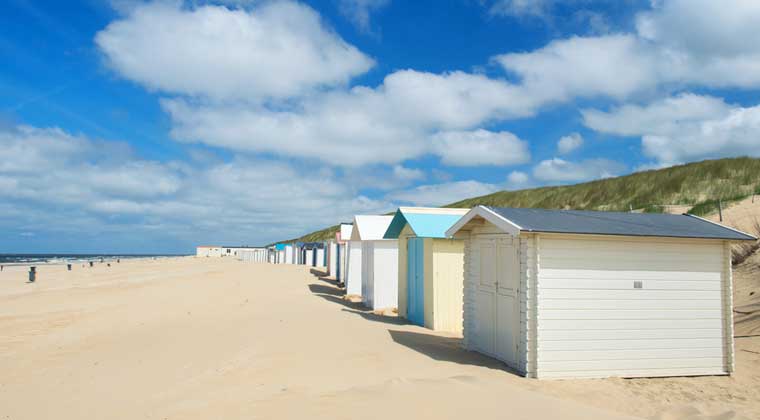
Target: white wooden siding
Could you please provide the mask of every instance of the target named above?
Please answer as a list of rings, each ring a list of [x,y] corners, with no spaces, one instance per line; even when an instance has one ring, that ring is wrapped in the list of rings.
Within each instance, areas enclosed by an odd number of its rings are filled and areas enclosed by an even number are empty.
[[[346,294],[360,296],[362,295],[362,241],[351,241],[348,243],[349,249],[348,247],[346,266]]]
[[[537,325],[538,343],[536,354],[538,364],[537,377],[671,376],[680,375],[724,374],[731,371],[731,341],[726,308],[730,294],[730,265],[722,242],[702,240],[679,240],[648,238],[566,236],[540,234],[537,301],[538,313]],[[642,289],[634,288],[634,283],[639,281]]]
[[[531,297],[535,290],[536,255],[533,236],[526,235],[520,238],[516,249],[519,254],[520,268],[519,294],[520,318],[518,336],[517,365],[512,367],[527,376],[535,376],[535,355],[531,356],[531,350],[535,335],[532,324],[529,320],[529,315],[532,311]],[[463,346],[469,350],[474,350],[473,341],[476,329],[474,323],[476,319],[475,308],[477,301],[477,287],[480,277],[480,254],[478,241],[490,238],[508,236],[496,227],[490,224],[484,224],[473,228],[468,236],[464,236],[464,299]]]
[[[397,308],[398,303],[398,240],[371,240],[362,242],[362,301],[368,308],[375,309]]]

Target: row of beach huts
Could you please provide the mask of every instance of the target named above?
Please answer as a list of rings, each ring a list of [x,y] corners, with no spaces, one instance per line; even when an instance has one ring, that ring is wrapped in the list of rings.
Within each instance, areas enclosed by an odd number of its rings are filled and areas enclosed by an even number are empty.
[[[197,256],[216,257],[227,256],[246,261],[276,264],[299,264],[323,268],[345,288],[346,294],[360,296],[364,305],[373,310],[394,309],[411,323],[431,329],[462,335],[464,348],[497,358],[522,375],[539,378],[638,377],[732,374],[734,368],[731,245],[734,241],[757,240],[752,235],[691,215],[681,215],[480,207],[468,209],[401,207],[392,215],[356,215],[351,223],[342,223],[333,240],[308,243],[281,243],[265,248],[237,247],[198,247]]]

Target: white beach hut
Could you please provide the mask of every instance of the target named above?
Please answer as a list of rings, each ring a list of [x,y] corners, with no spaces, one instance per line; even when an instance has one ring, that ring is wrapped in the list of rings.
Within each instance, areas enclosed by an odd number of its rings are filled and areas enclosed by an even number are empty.
[[[366,260],[364,256],[364,241],[382,240],[385,232],[392,219],[392,216],[362,215],[358,215],[354,217],[349,244],[348,254],[348,262],[346,284],[346,291],[347,295],[354,295],[363,296],[364,273],[366,272],[363,267]]]
[[[295,255],[294,250],[294,245],[292,244],[286,244],[284,248],[284,263],[287,264],[294,264],[294,259]]]
[[[465,239],[464,346],[499,359],[526,376],[539,378],[582,377],[638,377],[730,374],[734,369],[730,241],[754,240],[753,236],[689,215],[674,215],[479,207],[470,211],[447,231],[447,236]]]
[[[339,232],[336,235],[338,246],[338,263],[337,261],[338,269],[336,277],[339,283],[345,284],[348,270],[348,251],[351,234],[353,229],[353,225],[348,223],[341,223]]]
[[[218,246],[198,246],[196,249],[196,257],[221,257],[222,253],[222,248]]]
[[[369,308],[375,309],[396,308],[398,299],[398,239],[383,239],[384,235],[393,218],[392,216],[356,216],[354,220],[354,227],[351,239],[352,247],[355,242],[361,242],[361,290],[362,302]],[[350,288],[357,278],[349,278]]]
[[[338,249],[338,245],[336,240],[329,240],[326,245],[327,253],[327,274],[337,278],[337,262],[338,258],[337,253]]]
[[[322,246],[317,247],[315,250],[316,256],[315,254],[314,266],[317,267],[324,267],[326,266],[326,262],[325,257],[326,257],[324,244],[319,244]]]

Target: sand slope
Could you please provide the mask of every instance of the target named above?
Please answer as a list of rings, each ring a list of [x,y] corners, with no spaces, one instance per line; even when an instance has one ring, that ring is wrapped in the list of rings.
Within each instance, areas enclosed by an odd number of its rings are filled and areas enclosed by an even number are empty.
[[[41,267],[38,284],[25,284],[24,270],[10,270],[0,275],[0,419],[240,419],[307,418],[343,419],[434,418],[587,419],[619,419],[641,416],[665,419],[756,418],[760,415],[756,392],[760,384],[758,355],[744,350],[760,351],[760,342],[752,338],[738,343],[738,374],[734,377],[622,380],[540,381],[517,377],[494,360],[460,349],[460,339],[406,324],[397,318],[372,314],[342,298],[342,292],[329,281],[319,280],[304,267],[245,263],[224,259],[181,258],[163,261],[139,261],[66,273],[62,268]]]

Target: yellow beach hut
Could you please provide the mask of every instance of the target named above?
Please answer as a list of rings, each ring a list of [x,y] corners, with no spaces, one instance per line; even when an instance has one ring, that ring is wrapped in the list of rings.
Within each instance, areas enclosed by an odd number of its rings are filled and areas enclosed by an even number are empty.
[[[463,280],[464,246],[463,241],[446,238],[445,232],[470,210],[463,209],[409,207],[401,207],[396,212],[384,236],[385,239],[399,239],[398,264],[398,307],[399,315],[408,319],[415,324],[439,331],[461,333],[463,320]]]

